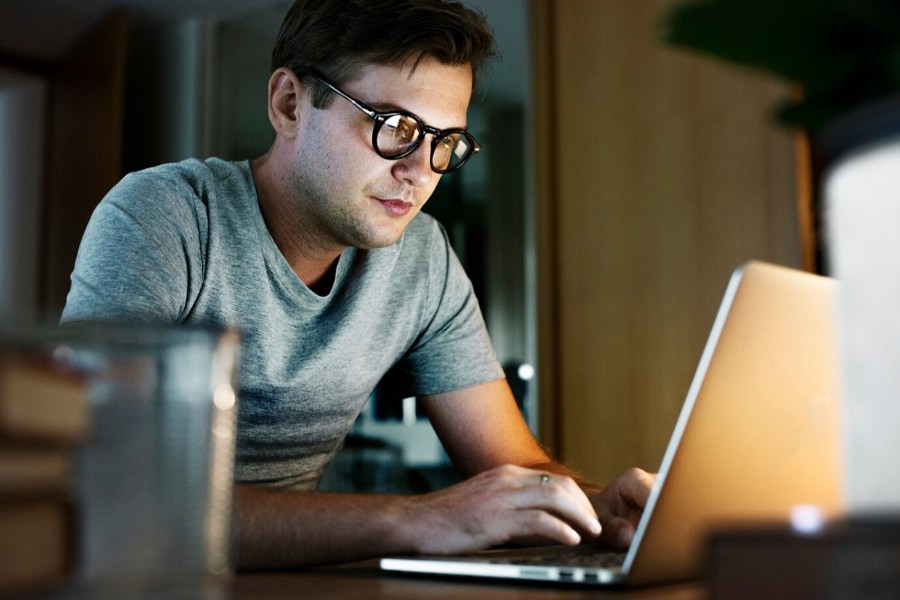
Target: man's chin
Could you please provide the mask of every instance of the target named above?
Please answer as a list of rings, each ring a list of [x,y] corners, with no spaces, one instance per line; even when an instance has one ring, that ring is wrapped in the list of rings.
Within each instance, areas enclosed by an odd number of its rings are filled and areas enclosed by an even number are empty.
[[[358,232],[354,246],[360,249],[372,250],[373,249],[386,248],[394,245],[401,239],[409,223],[408,221],[401,226],[397,224],[393,227],[385,227],[377,229],[371,229],[365,232]]]
[[[371,250],[385,248],[392,246],[397,243],[402,236],[403,231],[390,233],[382,232],[378,234],[359,236],[353,246],[359,249],[366,250]]]
[[[365,250],[373,250],[387,248],[392,246],[396,244],[399,239],[399,236],[391,241],[375,242],[360,244],[356,246],[358,249]]]

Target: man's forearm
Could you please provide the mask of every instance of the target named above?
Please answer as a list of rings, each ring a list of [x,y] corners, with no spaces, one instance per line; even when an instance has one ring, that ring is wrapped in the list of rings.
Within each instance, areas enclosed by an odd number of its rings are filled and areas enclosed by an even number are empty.
[[[352,561],[387,554],[472,552],[521,539],[541,538],[576,545],[586,536],[594,537],[600,533],[600,524],[587,496],[570,477],[558,475],[547,477],[545,472],[512,465],[504,465],[475,475],[456,485],[432,493],[410,496],[365,495],[285,491],[238,485],[236,491],[236,567],[241,570],[294,568]]]
[[[400,496],[292,492],[239,485],[236,489],[236,567],[240,570],[292,568],[358,560],[382,554],[415,552],[414,542],[409,537],[407,499]]]

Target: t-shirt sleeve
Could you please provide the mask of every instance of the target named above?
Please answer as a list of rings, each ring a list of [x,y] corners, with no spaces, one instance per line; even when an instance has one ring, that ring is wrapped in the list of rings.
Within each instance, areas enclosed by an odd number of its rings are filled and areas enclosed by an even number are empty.
[[[488,334],[478,301],[470,281],[451,246],[444,229],[435,223],[438,234],[434,235],[429,246],[428,266],[429,276],[429,305],[433,307],[418,338],[398,365],[393,376],[402,376],[408,386],[404,391],[412,395],[432,394],[457,390],[502,378],[504,374]]]
[[[127,176],[102,200],[92,215],[80,245],[71,279],[71,285],[61,320],[64,324],[81,321],[183,322],[189,312],[202,278],[203,256],[202,223],[185,184],[154,175],[140,173]]]

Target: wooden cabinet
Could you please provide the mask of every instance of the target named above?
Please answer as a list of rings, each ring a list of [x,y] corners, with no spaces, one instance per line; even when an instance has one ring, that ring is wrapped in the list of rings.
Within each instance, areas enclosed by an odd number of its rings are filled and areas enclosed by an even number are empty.
[[[773,122],[772,110],[791,90],[784,84],[743,69],[661,44],[659,32],[669,0],[538,0],[533,3],[536,213],[538,254],[539,375],[541,406],[540,437],[556,456],[590,477],[604,482],[631,465],[657,469],[731,271],[745,260],[759,259],[789,266],[800,265],[796,200],[795,138]]]

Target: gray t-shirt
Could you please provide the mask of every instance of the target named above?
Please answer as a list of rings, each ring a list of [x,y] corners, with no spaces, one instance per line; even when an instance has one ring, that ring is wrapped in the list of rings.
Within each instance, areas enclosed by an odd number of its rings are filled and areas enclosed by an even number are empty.
[[[62,321],[143,321],[238,327],[243,334],[236,476],[239,481],[312,490],[373,390],[388,371],[404,395],[443,393],[501,378],[503,373],[490,343],[473,290],[437,221],[424,213],[416,216],[396,245],[376,250],[347,249],[340,257],[333,286],[328,296],[317,296],[302,283],[281,255],[263,221],[249,163],[207,159],[165,165],[126,176],[99,204],[81,242]]]

